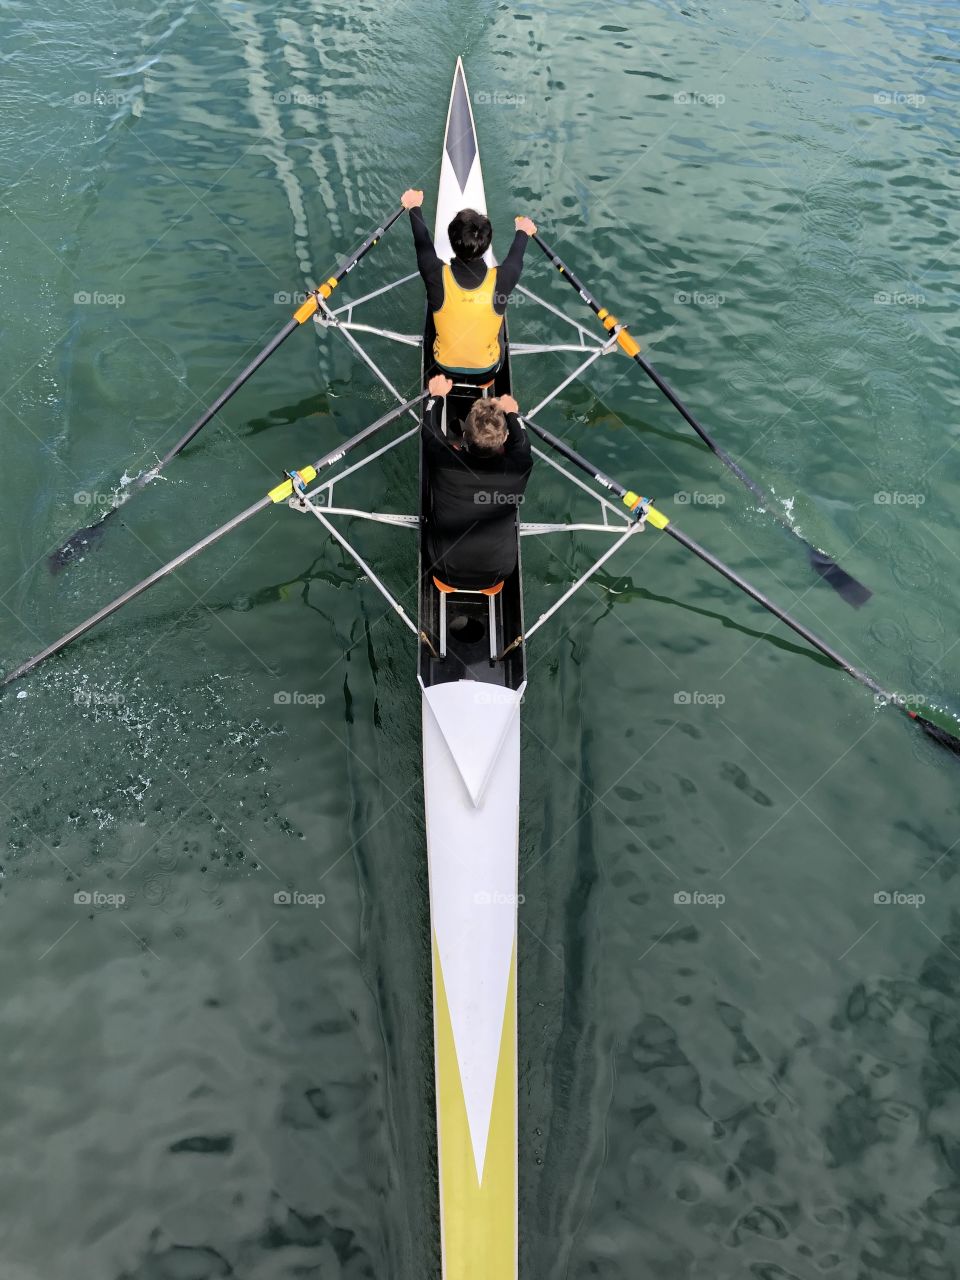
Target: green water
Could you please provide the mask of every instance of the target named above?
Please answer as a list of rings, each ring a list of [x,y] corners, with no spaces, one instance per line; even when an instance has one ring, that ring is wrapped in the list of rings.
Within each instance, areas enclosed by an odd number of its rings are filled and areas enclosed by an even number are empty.
[[[513,214],[530,211],[725,444],[779,499],[800,528],[875,591],[857,612],[812,576],[802,554],[625,361],[611,356],[550,410],[546,423],[660,504],[690,532],[892,688],[959,713],[957,320],[960,7],[948,1],[862,7],[839,2],[417,4],[0,2],[0,418],[3,428],[0,660],[7,669],[389,406],[389,398],[332,334],[299,333],[83,563],[51,578],[44,558],[120,480],[152,462],[290,313],[289,296],[324,276],[413,182],[432,189],[454,57],[465,54],[501,252]],[[437,1274],[427,910],[414,653],[407,632],[316,525],[281,509],[220,545],[0,703],[1,1272],[5,1280],[422,1279]],[[524,726],[520,972],[521,1269],[525,1278],[948,1280],[960,1270],[960,921],[956,907],[959,764],[829,668],[675,544],[650,532],[532,641]],[[524,546],[531,618],[587,566],[594,543],[586,536]],[[341,495],[377,509],[413,509],[413,454],[397,453]],[[409,605],[415,560],[407,535],[362,528],[355,538]],[[354,296],[411,270],[409,235],[401,224],[347,283]],[[590,508],[540,467],[526,507],[531,520],[589,516]],[[571,366],[542,358],[517,370],[517,397],[529,406]],[[417,385],[416,352],[370,344],[402,391]],[[526,283],[578,316],[576,300],[531,252]],[[415,330],[420,298],[414,285],[381,311],[388,326]],[[322,907],[277,908],[284,887],[326,897]],[[527,306],[516,307],[513,337],[546,333]],[[76,905],[76,892],[124,895],[124,907]],[[924,895],[921,906],[875,905],[875,893]],[[721,906],[674,901],[682,892],[725,896]]]

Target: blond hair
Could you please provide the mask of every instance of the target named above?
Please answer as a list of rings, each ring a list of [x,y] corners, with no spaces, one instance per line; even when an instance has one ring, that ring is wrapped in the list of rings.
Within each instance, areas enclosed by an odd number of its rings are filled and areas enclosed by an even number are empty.
[[[481,398],[474,403],[469,412],[463,426],[463,435],[468,447],[479,452],[494,452],[504,444],[508,435],[506,418],[498,400]]]

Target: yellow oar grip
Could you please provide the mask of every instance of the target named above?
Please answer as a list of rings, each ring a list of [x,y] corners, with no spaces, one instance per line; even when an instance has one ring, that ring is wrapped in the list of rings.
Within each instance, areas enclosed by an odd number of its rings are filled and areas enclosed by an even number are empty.
[[[311,318],[318,311],[318,303],[316,297],[312,295],[296,310],[293,318],[301,325]]]
[[[289,499],[293,493],[293,482],[290,478],[269,491],[268,495],[273,503],[280,503]],[[299,470],[298,474],[303,483],[308,484],[317,478],[318,473],[314,467],[308,466]]]
[[[319,292],[324,299],[329,298],[332,293],[338,286],[338,280],[331,276],[328,280],[319,286]]]

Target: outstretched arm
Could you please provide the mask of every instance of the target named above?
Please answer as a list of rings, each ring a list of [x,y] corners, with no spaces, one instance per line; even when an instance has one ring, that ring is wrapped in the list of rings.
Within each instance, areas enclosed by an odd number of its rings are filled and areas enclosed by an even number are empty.
[[[428,302],[431,310],[435,312],[443,305],[443,297],[442,262],[436,253],[432,238],[422,215],[423,192],[412,189],[403,194],[402,203],[409,213],[417,259],[418,268],[426,286]]]
[[[497,284],[497,309],[499,313],[505,308],[508,296],[519,282],[522,273],[525,251],[530,238],[536,231],[536,227],[530,218],[519,217],[515,220],[517,229],[514,240],[506,257],[498,267]]]

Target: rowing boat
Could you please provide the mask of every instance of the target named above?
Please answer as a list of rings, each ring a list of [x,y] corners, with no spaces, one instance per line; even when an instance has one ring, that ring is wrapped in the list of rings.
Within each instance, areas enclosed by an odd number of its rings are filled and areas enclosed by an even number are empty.
[[[517,1055],[516,976],[520,758],[520,705],[526,677],[524,645],[517,646],[503,662],[497,656],[523,628],[518,520],[518,564],[498,595],[440,593],[430,572],[426,545],[430,508],[427,471],[421,449],[419,630],[437,641],[421,644],[418,677],[422,693],[423,765],[432,944],[437,1140],[443,1273],[446,1280],[508,1280],[517,1274]],[[458,60],[445,130],[437,206],[435,240],[440,256],[451,257],[446,228],[459,209],[487,210],[477,135],[463,65]],[[457,386],[446,401],[447,422],[462,421],[479,391]],[[433,348],[433,321],[428,310],[422,356],[424,391]],[[499,396],[511,392],[509,346],[492,391]]]
[[[325,331],[336,331],[398,402],[395,408],[306,467],[290,472],[268,493],[2,678],[4,687],[23,677],[228,534],[277,504],[315,518],[415,637],[422,713],[423,761],[432,947],[440,1238],[444,1280],[507,1280],[518,1275],[517,992],[518,817],[520,790],[520,705],[525,690],[527,643],[619,550],[648,527],[664,532],[876,696],[878,703],[894,706],[936,743],[960,755],[960,740],[937,711],[890,692],[684,532],[648,499],[618,483],[537,421],[537,417],[595,362],[619,348],[637,361],[639,348],[625,327],[604,310],[551,250],[547,254],[605,326],[602,338],[521,284],[519,293],[568,327],[567,342],[511,343],[494,391],[510,391],[512,366],[520,357],[576,353],[578,366],[523,416],[528,430],[548,447],[533,454],[597,504],[594,523],[517,523],[517,540],[581,532],[610,539],[607,549],[529,626],[524,623],[520,561],[499,596],[440,595],[430,574],[424,539],[430,498],[422,457],[419,513],[376,512],[338,504],[337,485],[420,435],[426,390],[407,400],[359,340],[362,333],[420,350],[424,379],[433,344],[430,318],[421,333],[401,334],[357,319],[357,310],[418,279],[416,273],[333,308],[331,294],[401,215],[395,210],[307,300],[271,343],[216,402],[221,408],[288,335],[312,319]],[[438,197],[436,244],[447,251],[446,225],[460,206],[486,207],[478,140],[463,65],[457,62],[445,134]],[[420,538],[418,613],[416,621],[350,541],[342,526],[354,520],[375,521]],[[348,457],[406,417],[407,428],[358,461],[345,466]],[[459,389],[449,400],[449,412],[462,416],[470,398]],[[93,548],[90,529],[65,544]],[[188,442],[212,418],[209,410],[181,444]],[[143,489],[157,474],[156,468],[141,477]],[[158,464],[165,466],[180,450],[180,444]]]

